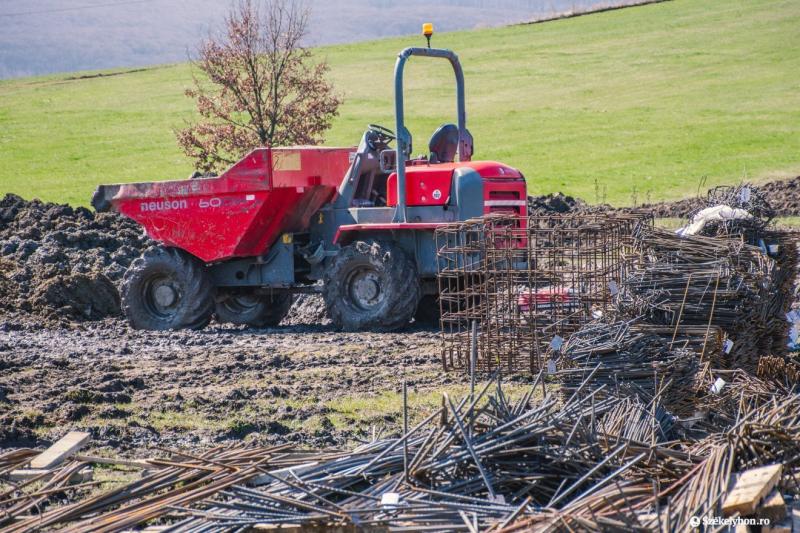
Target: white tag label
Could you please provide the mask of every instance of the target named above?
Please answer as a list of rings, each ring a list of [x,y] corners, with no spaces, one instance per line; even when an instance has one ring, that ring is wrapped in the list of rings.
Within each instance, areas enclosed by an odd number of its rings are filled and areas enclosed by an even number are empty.
[[[381,505],[385,506],[388,505],[398,505],[400,496],[399,493],[387,492],[382,495],[381,500]]]
[[[740,198],[741,202],[745,203],[749,201],[751,196],[751,191],[749,187],[745,187],[741,189],[740,194]]]
[[[729,354],[734,344],[732,340],[728,339],[723,343],[723,350],[725,354]]]
[[[717,379],[712,385],[710,391],[714,394],[719,394],[726,383],[726,381],[721,378],[717,378]]]
[[[554,360],[550,358],[547,363],[547,373],[550,374],[554,374],[556,371],[556,364]]]
[[[563,338],[557,335],[551,340],[550,347],[555,351],[559,351],[562,346],[564,342]]]
[[[618,294],[619,290],[617,283],[613,280],[611,280],[608,284],[609,289],[610,293],[612,296],[616,296]]]
[[[489,501],[496,503],[505,505],[506,501],[503,495],[502,494],[498,494],[493,497],[489,497]]]

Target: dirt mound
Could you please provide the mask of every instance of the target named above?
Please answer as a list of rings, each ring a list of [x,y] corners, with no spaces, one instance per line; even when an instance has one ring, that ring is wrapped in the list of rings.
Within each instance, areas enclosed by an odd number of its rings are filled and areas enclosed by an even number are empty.
[[[651,204],[644,204],[636,208],[641,211],[650,211],[655,218],[686,218],[699,209],[705,206],[705,201],[701,198],[690,198],[672,202],[663,202]],[[631,211],[627,208],[622,211]]]
[[[800,216],[800,176],[786,180],[778,180],[755,186],[775,213],[776,216]],[[705,198],[699,197],[670,202],[664,202],[652,204],[644,204],[639,208],[652,211],[655,217],[687,218],[698,210],[708,205]]]
[[[0,199],[0,313],[25,313],[58,321],[73,320],[97,320],[120,315],[118,284],[128,266],[147,247],[154,244],[135,222],[115,213],[96,213],[84,208],[74,208],[67,205],[24,200],[12,193]],[[284,323],[288,325],[330,324],[320,295],[299,295]]]
[[[771,207],[775,210],[777,216],[796,216],[800,215],[800,176],[790,179],[770,182],[759,186],[760,193],[764,194]]]
[[[544,216],[548,215],[568,213],[577,214],[599,212],[614,209],[607,205],[590,205],[582,199],[576,198],[559,192],[545,195],[528,197],[528,209],[530,215]]]
[[[584,200],[560,193],[528,197],[528,207],[531,215],[545,215],[563,213],[572,213],[576,214],[613,211],[629,212],[634,208],[615,208],[607,204],[591,205]],[[787,180],[778,180],[755,186],[775,212],[775,216],[800,216],[800,176]],[[707,205],[705,197],[695,197],[676,201],[645,204],[636,207],[635,211],[649,211],[657,218],[686,218]]]
[[[329,325],[331,321],[327,314],[324,302],[320,294],[300,294],[296,298],[289,312],[280,325]]]
[[[83,317],[96,320],[109,316],[119,315],[120,311],[120,298],[117,289],[107,276],[95,273],[90,275],[82,274],[75,274],[67,276],[57,276],[38,287],[34,290],[32,300],[36,309],[54,309],[68,317]]]
[[[574,214],[586,214],[616,212],[626,213],[634,211],[638,212],[649,211],[657,218],[673,217],[684,218],[704,204],[703,200],[699,198],[693,198],[672,202],[666,202],[651,204],[644,204],[635,208],[624,207],[616,208],[607,204],[592,205],[581,199],[558,192],[546,195],[528,197],[528,209],[530,215],[543,216],[569,213]]]
[[[0,202],[0,306],[4,312],[23,312],[54,319],[98,319],[119,314],[119,298],[114,282],[120,280],[129,264],[149,242],[139,226],[132,221],[113,213],[96,214],[86,208],[75,208],[65,205],[25,200],[9,193]]]

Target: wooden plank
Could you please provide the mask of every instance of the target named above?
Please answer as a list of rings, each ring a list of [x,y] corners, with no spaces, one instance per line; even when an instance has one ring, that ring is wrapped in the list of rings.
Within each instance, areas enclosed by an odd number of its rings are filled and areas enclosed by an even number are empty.
[[[30,464],[30,469],[49,469],[59,464],[74,454],[88,442],[90,438],[90,434],[85,432],[71,431],[32,460]]]
[[[17,469],[12,471],[8,474],[8,478],[13,481],[25,481],[43,475],[42,479],[47,479],[51,476],[53,472],[47,469]]]
[[[780,479],[782,470],[782,464],[774,464],[748,470],[738,475],[722,506],[723,515],[728,516],[738,513],[744,517],[752,514],[762,499],[770,493]]]
[[[791,510],[792,529],[794,533],[800,533],[800,507],[795,506]]]
[[[13,481],[26,481],[35,478],[41,477],[42,480],[47,480],[59,470],[39,469],[18,469],[12,471],[8,474],[8,478]],[[69,480],[72,483],[79,483],[93,480],[93,469],[87,466],[72,475]]]
[[[773,490],[764,500],[756,511],[756,516],[759,518],[764,518],[769,519],[770,523],[773,524],[781,523],[785,520],[787,513],[785,502],[779,490]]]

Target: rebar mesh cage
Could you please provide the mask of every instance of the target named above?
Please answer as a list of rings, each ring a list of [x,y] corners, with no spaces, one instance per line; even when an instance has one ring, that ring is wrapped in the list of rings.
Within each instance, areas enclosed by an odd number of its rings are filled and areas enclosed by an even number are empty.
[[[624,277],[625,263],[635,226],[649,220],[639,215],[590,214],[519,217],[499,214],[440,227],[436,233],[442,338],[442,358],[445,369],[469,369],[471,353],[471,326],[474,321],[478,327],[476,371],[490,372],[497,368],[512,372],[536,372],[545,365],[551,351],[557,350],[561,341],[588,321],[610,312],[612,299]]]

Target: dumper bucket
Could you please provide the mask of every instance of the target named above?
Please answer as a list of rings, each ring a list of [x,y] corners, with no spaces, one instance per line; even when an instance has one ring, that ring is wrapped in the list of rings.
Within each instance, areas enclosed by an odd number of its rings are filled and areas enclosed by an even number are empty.
[[[149,182],[99,186],[92,201],[97,211],[114,210],[138,222],[151,238],[165,245],[180,248],[208,263],[238,257],[252,257],[265,254],[283,233],[303,232],[308,229],[311,218],[322,206],[331,201],[351,162],[355,148],[294,147],[290,148],[261,148],[254,150],[220,176],[176,181]]]

